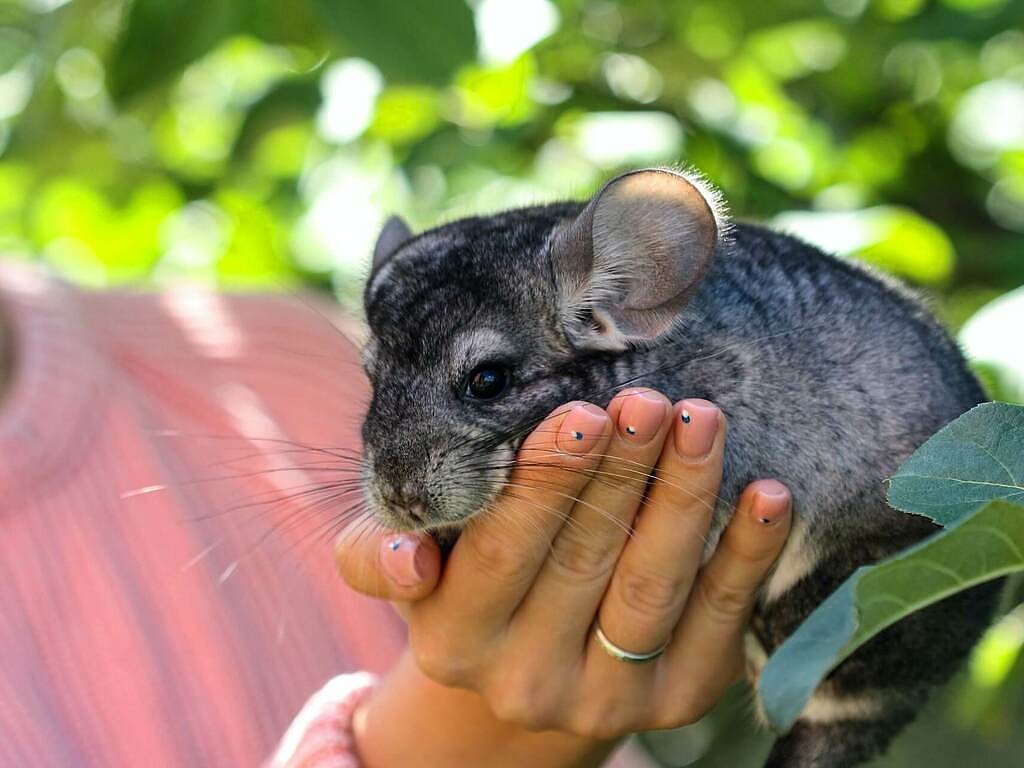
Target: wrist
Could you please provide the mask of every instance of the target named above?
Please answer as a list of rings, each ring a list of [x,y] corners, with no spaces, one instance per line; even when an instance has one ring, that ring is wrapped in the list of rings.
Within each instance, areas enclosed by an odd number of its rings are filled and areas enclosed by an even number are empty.
[[[532,732],[496,719],[483,699],[472,692],[440,686],[422,675],[407,652],[353,716],[353,730],[356,749],[365,768],[384,768],[413,764],[427,768],[456,765],[472,767],[500,768],[527,765],[539,768],[581,768],[600,765],[615,746],[615,742],[601,742],[559,732]]]

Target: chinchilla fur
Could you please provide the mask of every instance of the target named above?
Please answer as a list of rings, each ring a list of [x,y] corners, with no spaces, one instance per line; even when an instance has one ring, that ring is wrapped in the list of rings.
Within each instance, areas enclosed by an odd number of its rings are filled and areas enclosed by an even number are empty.
[[[672,398],[703,397],[719,405],[728,420],[724,481],[708,547],[712,550],[741,490],[755,478],[776,477],[792,490],[796,522],[783,555],[763,591],[752,625],[751,675],[755,678],[763,661],[855,568],[891,554],[934,531],[928,520],[894,511],[885,503],[885,481],[926,438],[985,397],[953,341],[907,291],[861,266],[834,258],[793,237],[750,224],[728,223],[717,195],[695,175],[657,169],[626,174],[610,182],[588,203],[553,204],[459,220],[415,236],[397,219],[390,221],[379,240],[364,298],[371,334],[364,355],[374,394],[364,426],[367,495],[378,517],[390,527],[455,530],[499,493],[522,437],[556,407],[577,398],[604,406],[623,387],[649,386]],[[791,731],[777,740],[767,765],[791,768],[836,768],[858,764],[881,753],[921,707],[929,689],[948,680],[990,618],[997,586],[972,589],[913,615],[871,640],[828,677]],[[512,373],[507,391],[497,399],[479,403],[463,396],[467,374],[481,363],[502,365]]]

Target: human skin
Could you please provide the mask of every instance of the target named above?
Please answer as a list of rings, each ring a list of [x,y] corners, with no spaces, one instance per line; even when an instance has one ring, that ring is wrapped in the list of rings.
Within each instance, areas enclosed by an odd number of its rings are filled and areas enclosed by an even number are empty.
[[[359,755],[369,768],[414,764],[422,766],[597,766],[622,736],[635,731],[674,727],[694,722],[709,711],[742,671],[742,637],[759,585],[782,549],[791,524],[789,492],[772,479],[753,482],[743,493],[734,516],[713,557],[701,568],[701,555],[721,477],[726,425],[721,411],[707,401],[687,400],[674,405],[652,390],[626,390],[604,410],[582,402],[561,407],[524,441],[508,489],[487,513],[469,522],[443,569],[439,549],[428,535],[379,533],[344,536],[339,543],[337,562],[346,581],[361,592],[393,601],[409,625],[409,649],[356,716],[354,726]],[[669,642],[663,656],[649,664],[626,664],[605,653],[593,636],[595,620],[614,643],[633,652],[647,652]],[[644,490],[652,467],[658,478]]]

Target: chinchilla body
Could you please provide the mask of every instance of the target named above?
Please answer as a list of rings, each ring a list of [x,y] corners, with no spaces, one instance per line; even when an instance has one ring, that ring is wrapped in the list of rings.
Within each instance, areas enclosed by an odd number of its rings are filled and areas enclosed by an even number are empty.
[[[414,237],[395,220],[382,233],[365,296],[371,335],[364,360],[375,391],[364,426],[367,494],[380,519],[390,526],[455,530],[500,492],[516,449],[529,430],[560,404],[579,399],[605,405],[624,387],[649,386],[674,400],[697,397],[716,402],[728,419],[724,479],[707,550],[710,555],[743,487],[757,478],[777,478],[792,490],[796,523],[782,556],[764,587],[751,627],[749,670],[755,680],[764,659],[858,566],[884,558],[934,531],[928,519],[896,512],[885,503],[885,481],[928,436],[985,398],[953,341],[908,292],[856,265],[838,260],[792,237],[750,224],[727,224],[715,194],[692,176],[657,170],[631,173],[612,181],[588,204],[558,204],[457,221]],[[837,668],[818,690],[792,730],[777,741],[767,762],[771,766],[834,768],[858,764],[882,752],[922,705],[928,691],[949,678],[988,623],[997,591],[992,584],[959,595],[913,615],[880,634]],[[510,380],[500,397],[482,403],[464,396],[465,378],[483,364],[507,370]]]

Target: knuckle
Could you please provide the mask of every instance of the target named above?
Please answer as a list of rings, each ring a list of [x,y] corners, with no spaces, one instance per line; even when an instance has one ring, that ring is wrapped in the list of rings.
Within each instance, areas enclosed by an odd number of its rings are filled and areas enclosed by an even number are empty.
[[[705,576],[698,581],[697,589],[698,597],[703,603],[709,613],[723,623],[732,623],[739,622],[745,619],[752,602],[753,595],[751,591],[743,587],[729,584],[705,572]]]
[[[451,687],[457,687],[464,686],[469,678],[469,666],[461,654],[456,654],[434,642],[426,642],[420,641],[411,643],[413,657],[418,667],[425,676],[442,686]]]
[[[494,716],[500,721],[517,726],[529,731],[541,731],[550,729],[554,726],[553,708],[549,705],[547,696],[539,695],[534,685],[517,684],[513,686],[503,686],[499,691],[493,692],[487,699]]]
[[[632,731],[627,717],[625,717],[620,708],[602,702],[589,706],[574,716],[570,724],[570,730],[576,735],[587,739],[603,741],[616,739]]]
[[[619,591],[624,604],[643,617],[660,620],[679,607],[683,599],[685,585],[681,578],[633,568],[624,571],[619,582]]]
[[[572,582],[589,582],[606,578],[611,572],[619,555],[619,548],[612,546],[601,537],[571,526],[563,528],[553,542],[550,559],[558,572]]]
[[[517,546],[517,539],[507,531],[501,532],[493,530],[493,526],[480,526],[473,529],[463,537],[476,567],[481,573],[485,573],[502,584],[518,584],[532,577],[529,566],[528,559],[523,556],[525,546]]]

